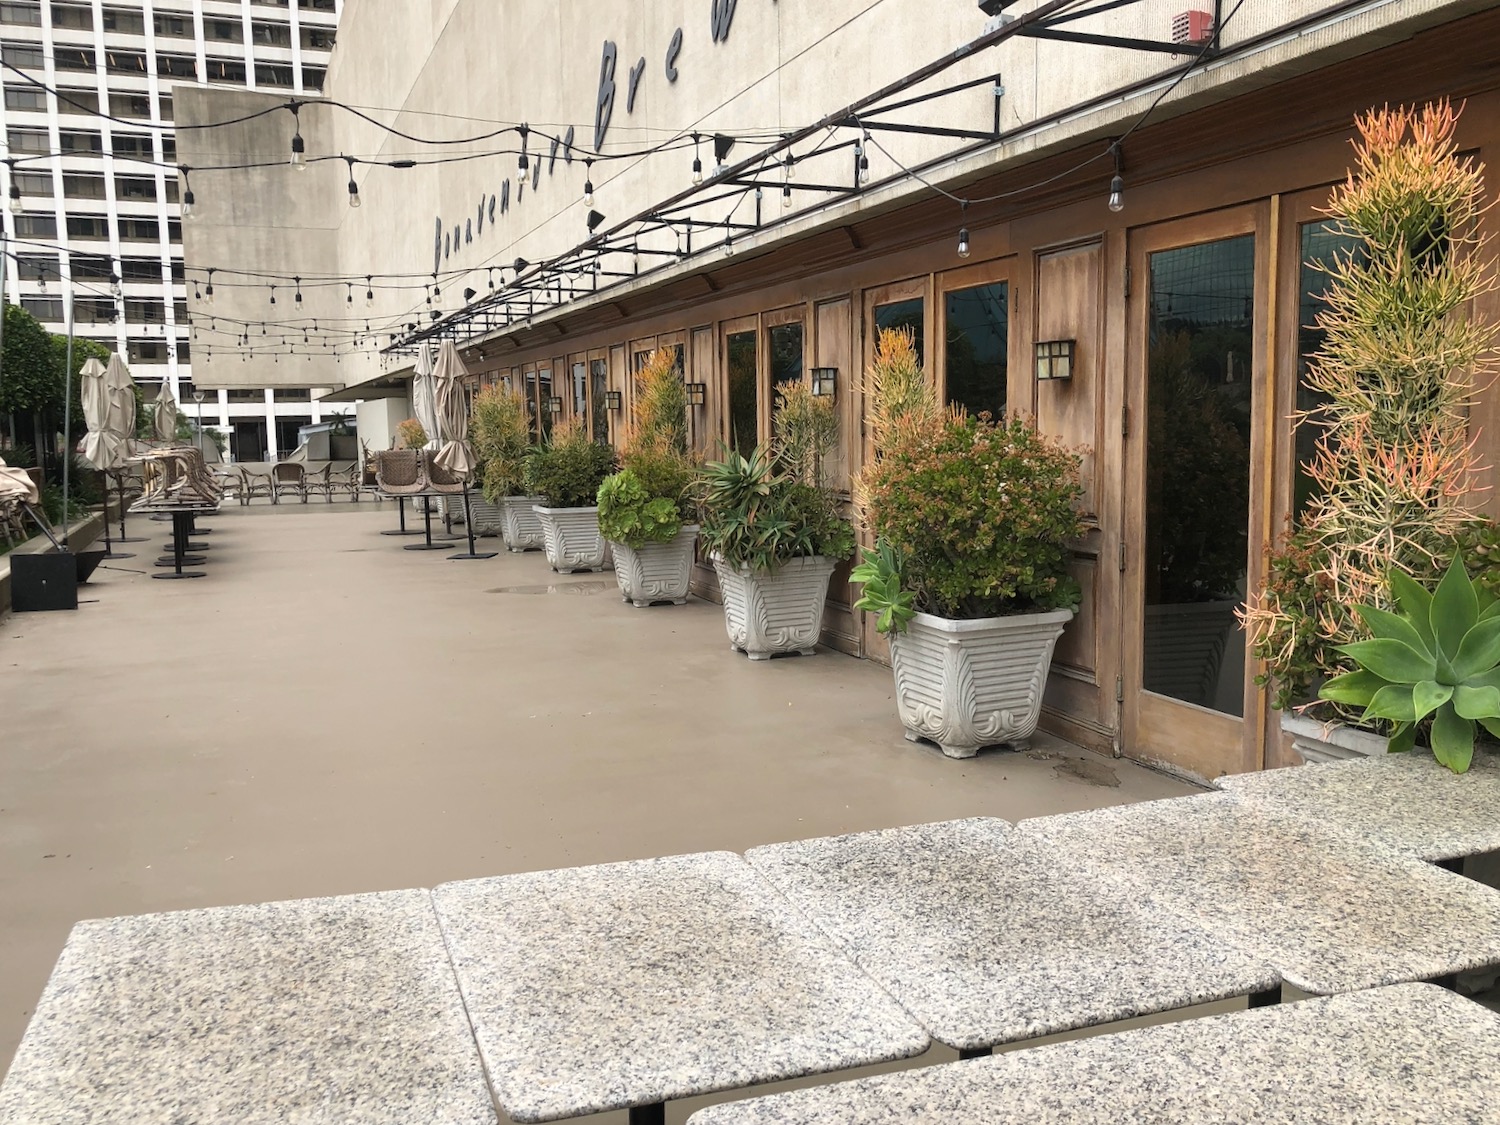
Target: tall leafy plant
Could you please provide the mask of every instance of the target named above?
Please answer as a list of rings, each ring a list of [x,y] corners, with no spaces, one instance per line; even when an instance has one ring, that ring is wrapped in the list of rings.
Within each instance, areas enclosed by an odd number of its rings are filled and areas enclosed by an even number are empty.
[[[481,467],[479,473],[483,494],[490,503],[496,503],[504,497],[522,494],[525,487],[525,465],[530,446],[530,434],[525,405],[521,398],[499,384],[484,387],[475,397],[471,408],[470,440]]]
[[[602,481],[615,469],[614,451],[590,439],[580,420],[574,418],[555,425],[546,444],[531,451],[526,460],[525,477],[527,491],[541,496],[550,508],[593,507]]]
[[[621,471],[602,482],[598,496],[600,530],[606,538],[636,549],[650,542],[670,542],[695,513],[690,490],[695,469],[687,447],[687,395],[674,350],[658,348],[635,377],[632,433],[621,455]]]
[[[1075,607],[1080,591],[1068,571],[1069,541],[1083,534],[1077,506],[1082,494],[1077,453],[1044,436],[1023,418],[997,422],[942,406],[921,370],[908,332],[883,331],[867,379],[877,457],[861,473],[856,488],[861,517],[878,542],[851,577],[864,587],[858,607],[877,613],[878,630],[901,632],[915,611],[956,619],[970,619]]]
[[[1473,300],[1495,288],[1494,260],[1477,228],[1483,205],[1483,168],[1457,152],[1457,113],[1444,101],[1426,107],[1375,110],[1358,119],[1354,169],[1332,194],[1327,212],[1360,251],[1313,265],[1328,274],[1326,308],[1316,318],[1326,342],[1309,364],[1308,381],[1324,402],[1297,422],[1320,432],[1308,471],[1315,493],[1298,527],[1271,559],[1269,578],[1244,615],[1259,657],[1265,661],[1277,707],[1311,706],[1315,713],[1357,721],[1380,716],[1333,697],[1313,705],[1320,683],[1353,670],[1349,646],[1369,635],[1357,606],[1389,611],[1395,602],[1386,577],[1392,570],[1423,585],[1435,580],[1481,531],[1471,500],[1480,466],[1466,420],[1476,382],[1495,372],[1495,326],[1465,314]]]

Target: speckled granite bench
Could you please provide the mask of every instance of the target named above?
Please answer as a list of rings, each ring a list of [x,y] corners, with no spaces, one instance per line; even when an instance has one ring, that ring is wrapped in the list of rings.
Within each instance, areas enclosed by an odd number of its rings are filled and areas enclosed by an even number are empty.
[[[497,1118],[427,891],[415,890],[85,921],[74,927],[0,1090],[0,1125],[280,1125],[290,1122],[354,1125],[495,1125]]]
[[[1021,1050],[995,1056],[710,1107],[693,1114],[689,1125],[1022,1125],[1218,1125],[1256,1122],[1343,1125],[1401,1122],[1405,1125],[1492,1125],[1500,1121],[1500,1015],[1434,986],[1415,984],[1222,1015]]]
[[[748,862],[839,943],[851,958],[925,1026],[934,1039],[970,1056],[995,1046],[1246,994],[1257,1004],[1279,1000],[1281,979],[1270,965],[1228,947],[1188,920],[1143,908],[1124,892],[1061,861],[1001,820],[971,819],[766,846],[746,853]]]
[[[930,1045],[923,1030],[810,923],[753,873],[739,856],[721,852],[516,875],[441,885],[432,892],[498,1106],[518,1122],[546,1121],[630,1107],[632,1122],[661,1122],[665,1101],[914,1056]]]
[[[1062,859],[1107,880],[1143,904],[1183,916],[1226,944],[1269,962],[1287,982],[1306,992],[1326,995],[1406,982],[1445,979],[1458,973],[1500,964],[1500,892],[1372,842],[1222,792],[1022,821],[1015,830]]]
[[[1315,765],[1220,777],[1217,785],[1237,798],[1283,811],[1304,820],[1352,832],[1416,858],[1457,868],[1465,858],[1500,849],[1500,757],[1479,749],[1468,774],[1455,775],[1424,750]]]

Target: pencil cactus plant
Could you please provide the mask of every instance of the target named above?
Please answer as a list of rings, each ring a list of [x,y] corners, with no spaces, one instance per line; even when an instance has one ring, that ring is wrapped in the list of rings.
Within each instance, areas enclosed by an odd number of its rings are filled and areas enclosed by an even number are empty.
[[[1471,303],[1496,285],[1487,237],[1478,232],[1484,192],[1482,165],[1458,153],[1457,112],[1445,101],[1423,107],[1374,110],[1357,120],[1356,166],[1332,194],[1327,213],[1358,249],[1311,265],[1327,273],[1326,309],[1316,318],[1326,342],[1309,363],[1307,381],[1324,401],[1297,424],[1318,427],[1316,451],[1306,468],[1315,492],[1297,528],[1272,556],[1267,581],[1244,614],[1257,654],[1265,663],[1276,706],[1352,722],[1402,722],[1336,689],[1319,695],[1319,686],[1352,671],[1377,614],[1397,607],[1391,590],[1432,584],[1457,557],[1481,571],[1492,566],[1470,548],[1488,540],[1472,499],[1480,466],[1466,417],[1475,386],[1495,371],[1495,326],[1465,314]],[[1397,749],[1415,730],[1402,728]]]

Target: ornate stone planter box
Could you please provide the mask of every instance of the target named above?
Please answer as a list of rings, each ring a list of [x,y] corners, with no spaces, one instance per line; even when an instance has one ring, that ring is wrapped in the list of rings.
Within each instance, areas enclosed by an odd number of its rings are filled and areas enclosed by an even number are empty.
[[[973,757],[982,746],[1005,744],[1025,749],[1037,727],[1046,679],[1056,641],[1073,615],[1072,609],[971,620],[953,620],[917,613],[904,633],[891,635],[891,653],[899,715],[909,741],[927,740],[937,744],[948,757]]]
[[[622,598],[639,608],[658,603],[684,604],[687,600],[693,568],[698,525],[684,525],[673,540],[663,543],[649,543],[637,549],[621,543],[608,541]]]
[[[512,553],[544,548],[544,535],[541,524],[534,510],[541,498],[532,496],[509,496],[502,498],[500,504],[502,536],[507,547]]]
[[[566,572],[607,569],[610,565],[609,546],[599,531],[596,506],[569,508],[551,508],[538,504],[533,509],[541,525],[547,559],[555,571]]]
[[[1336,722],[1325,722],[1282,712],[1281,729],[1292,735],[1294,749],[1309,763],[1323,763],[1369,756],[1379,756],[1387,753],[1387,736]]]
[[[716,555],[713,560],[722,595],[726,627],[732,649],[743,651],[753,660],[763,660],[782,653],[812,654],[821,633],[823,610],[830,578],[836,565],[834,560],[819,555],[789,560],[771,574],[757,574],[746,569],[732,568]]]
[[[500,505],[488,502],[478,491],[471,491],[468,498],[470,515],[475,535],[500,535],[503,531],[503,517]],[[462,512],[461,500],[457,511]]]

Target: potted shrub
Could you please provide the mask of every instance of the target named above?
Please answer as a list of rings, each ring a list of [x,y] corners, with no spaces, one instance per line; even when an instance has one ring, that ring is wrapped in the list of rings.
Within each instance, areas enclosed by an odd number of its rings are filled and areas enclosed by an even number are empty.
[[[1054,645],[1075,610],[1081,593],[1068,571],[1069,543],[1084,532],[1076,507],[1082,493],[1078,454],[1043,436],[1024,419],[999,422],[940,407],[920,368],[908,332],[882,331],[868,378],[877,459],[861,472],[858,484],[861,518],[878,539],[851,577],[864,588],[856,607],[877,613],[876,629],[889,635],[898,711],[908,739],[934,741],[948,757],[969,757],[987,745],[1027,746],[1037,724]]]
[[[784,652],[811,655],[820,635],[828,583],[836,564],[853,552],[853,529],[839,513],[837,495],[823,483],[822,464],[838,438],[833,400],[813,397],[803,384],[779,390],[773,444],[757,446],[748,458],[734,452],[702,469],[699,490],[699,521],[720,585],[730,646],[759,661]]]
[[[639,608],[662,602],[682,605],[688,597],[698,530],[690,494],[694,468],[687,452],[687,393],[673,351],[658,349],[636,376],[633,432],[621,456],[622,470],[603,481],[598,494],[599,529],[609,543],[622,596]]]
[[[396,448],[403,450],[419,450],[425,447],[429,439],[420,421],[415,418],[410,418],[403,421],[398,425],[396,435]]]
[[[1320,761],[1410,747],[1432,724],[1426,713],[1408,721],[1348,690],[1373,622],[1433,586],[1458,561],[1486,587],[1496,581],[1495,531],[1472,508],[1479,467],[1466,416],[1476,381],[1493,375],[1495,328],[1465,314],[1472,301],[1494,285],[1493,261],[1475,231],[1484,205],[1481,168],[1456,152],[1456,115],[1446,102],[1421,108],[1372,111],[1357,122],[1356,169],[1333,192],[1328,210],[1358,249],[1316,266],[1329,276],[1326,306],[1316,319],[1326,341],[1309,363],[1307,379],[1322,403],[1296,423],[1320,429],[1316,452],[1306,468],[1313,492],[1298,525],[1272,555],[1266,581],[1243,615],[1286,729],[1305,760]]]
[[[533,508],[543,529],[544,547],[549,563],[555,571],[599,570],[610,566],[608,545],[600,533],[596,500],[600,485],[615,467],[613,450],[591,440],[577,418],[555,425],[547,443],[533,450],[526,459],[525,476],[526,489],[541,499]]]
[[[514,553],[543,548],[544,543],[543,529],[533,508],[542,498],[527,494],[525,479],[526,460],[530,451],[530,435],[525,405],[521,398],[497,384],[481,391],[475,398],[471,413],[470,439],[479,463],[478,476],[484,503],[494,513],[507,548]],[[476,508],[476,521],[484,518]]]

